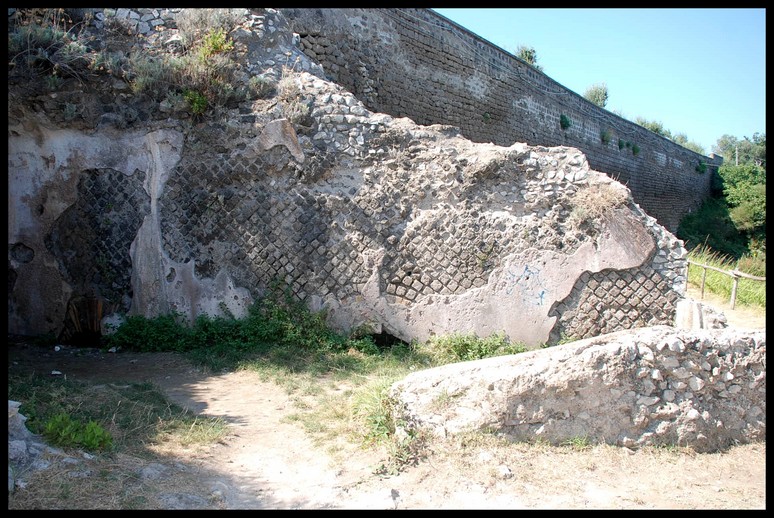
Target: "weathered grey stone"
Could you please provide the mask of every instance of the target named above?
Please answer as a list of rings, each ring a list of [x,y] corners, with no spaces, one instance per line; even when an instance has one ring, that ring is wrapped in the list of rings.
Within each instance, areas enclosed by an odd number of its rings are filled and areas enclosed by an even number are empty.
[[[675,326],[682,329],[717,329],[727,327],[727,319],[723,313],[715,311],[712,307],[692,299],[683,299],[677,303],[676,307]]]
[[[488,431],[522,441],[541,439],[557,444],[580,437],[595,441],[626,446],[667,445],[691,446],[698,451],[715,451],[736,444],[765,440],[766,364],[765,331],[723,329],[719,330],[679,330],[666,325],[615,333],[521,354],[453,364],[413,373],[391,387],[390,396],[395,400],[395,422],[405,422],[408,429],[424,429],[441,438],[469,431]],[[666,366],[661,369],[667,389],[653,393],[654,387],[649,378],[637,375],[643,369],[650,370],[650,363],[660,366],[670,350],[662,349],[652,361],[642,357],[636,344],[651,344],[678,339],[689,346],[678,354],[680,360],[698,365],[705,362],[722,364],[722,370],[738,372],[740,376],[727,390],[715,384],[717,375],[700,369],[686,384]],[[709,347],[700,351],[691,346],[700,341],[710,341]],[[744,342],[745,346],[730,352],[738,342]]]
[[[277,119],[266,124],[258,138],[258,143],[263,151],[268,150],[275,146],[280,145],[285,146],[297,161],[304,162],[304,154],[298,142],[298,138],[294,129],[289,120],[285,119]]]
[[[502,333],[533,348],[549,342],[674,321],[675,304],[684,296],[687,265],[683,244],[634,204],[629,189],[590,167],[584,154],[575,148],[476,143],[463,138],[459,128],[444,125],[420,126],[411,120],[371,112],[349,91],[326,80],[294,45],[288,22],[278,11],[265,11],[266,25],[275,28],[271,36],[252,30],[249,13],[234,32],[235,52],[249,71],[294,81],[311,110],[311,125],[297,131],[276,100],[241,104],[239,109],[223,108],[216,121],[136,119],[130,131],[111,123],[78,130],[55,118],[55,110],[9,120],[9,241],[30,248],[9,255],[9,330],[25,335],[59,331],[67,317],[67,308],[91,289],[120,307],[107,310],[147,316],[179,312],[192,320],[201,314],[241,316],[275,279],[286,283],[295,297],[329,314],[329,324],[344,331],[363,325],[409,340],[456,332],[484,335]],[[171,37],[162,30],[135,43],[164,45]],[[147,10],[120,10],[119,16],[147,19]],[[147,110],[156,114],[170,108],[155,101]],[[362,63],[357,74],[373,74],[373,63]]]

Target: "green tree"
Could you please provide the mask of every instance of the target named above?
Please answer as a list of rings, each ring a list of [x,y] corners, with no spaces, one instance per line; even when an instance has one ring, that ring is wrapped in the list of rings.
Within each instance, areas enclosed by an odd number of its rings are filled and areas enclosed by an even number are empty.
[[[586,90],[584,94],[584,98],[598,106],[605,109],[608,99],[608,89],[606,83],[597,83],[591,86]]]
[[[765,134],[756,134],[751,138],[738,139],[729,135],[723,135],[712,149],[725,158],[724,163],[712,177],[712,196],[695,213],[687,215],[681,222],[677,235],[691,247],[706,243],[714,250],[738,258],[749,254],[757,261],[765,262],[766,234],[766,203]]]
[[[707,154],[703,146],[693,141],[688,142],[684,144],[680,144],[684,147],[702,155],[706,155]]]
[[[745,137],[741,140],[735,137],[726,134],[719,138],[716,144],[713,148],[713,152],[723,157],[726,164],[740,165],[750,163],[761,166],[765,171],[766,163],[766,138],[765,134],[755,133],[752,138]]]
[[[730,217],[740,231],[757,240],[765,239],[766,219],[766,186],[765,169],[758,165],[749,162],[738,166],[730,164],[721,166],[719,173],[723,182],[723,192],[730,209]]]
[[[532,47],[528,47],[524,45],[520,45],[517,50],[516,55],[518,57],[529,64],[534,68],[541,71],[544,69],[537,64],[537,55],[536,50]]]

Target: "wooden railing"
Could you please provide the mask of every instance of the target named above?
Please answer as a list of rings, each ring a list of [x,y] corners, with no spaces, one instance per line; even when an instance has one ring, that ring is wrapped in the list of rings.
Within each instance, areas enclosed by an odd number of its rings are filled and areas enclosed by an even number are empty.
[[[736,297],[739,279],[742,278],[765,282],[767,278],[754,276],[735,270],[726,270],[711,266],[702,264],[688,259],[688,263],[689,263],[703,268],[701,284],[701,298],[704,298],[705,282],[707,269],[709,269],[731,276],[733,280],[731,295],[730,299],[731,309],[735,308]]]

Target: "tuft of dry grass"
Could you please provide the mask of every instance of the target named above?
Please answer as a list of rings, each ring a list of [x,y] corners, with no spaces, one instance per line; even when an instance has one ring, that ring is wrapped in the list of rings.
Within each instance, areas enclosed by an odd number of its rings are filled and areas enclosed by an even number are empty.
[[[599,183],[601,184],[590,185],[579,189],[571,198],[572,209],[569,219],[573,227],[577,229],[587,223],[591,223],[604,217],[612,210],[618,207],[624,206],[628,202],[629,195],[626,189],[619,185],[612,183]]]

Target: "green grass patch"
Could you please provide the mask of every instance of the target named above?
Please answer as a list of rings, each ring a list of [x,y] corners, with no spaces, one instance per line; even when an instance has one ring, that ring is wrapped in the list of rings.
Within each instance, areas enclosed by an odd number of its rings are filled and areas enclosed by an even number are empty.
[[[78,448],[108,450],[112,452],[145,455],[145,445],[169,440],[179,444],[209,444],[225,436],[227,432],[226,424],[219,419],[201,417],[168,402],[160,391],[149,383],[135,383],[119,385],[90,383],[40,375],[15,375],[11,372],[8,379],[8,399],[22,402],[19,412],[27,418],[26,425],[31,432],[42,434],[55,444],[67,448]]]
[[[688,256],[689,260],[702,264],[729,271],[735,269],[758,276],[765,276],[765,257],[761,266],[759,259],[747,256],[739,260],[721,254],[706,247],[698,247],[689,252]],[[736,304],[766,308],[766,282],[740,278],[738,282],[736,296]],[[704,280],[705,290],[730,300],[731,293],[733,288],[733,281],[732,276],[707,268]],[[705,269],[699,266],[691,264],[688,269],[688,282],[698,287],[702,286],[702,279]]]

